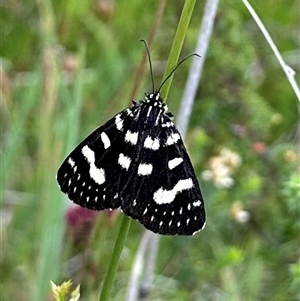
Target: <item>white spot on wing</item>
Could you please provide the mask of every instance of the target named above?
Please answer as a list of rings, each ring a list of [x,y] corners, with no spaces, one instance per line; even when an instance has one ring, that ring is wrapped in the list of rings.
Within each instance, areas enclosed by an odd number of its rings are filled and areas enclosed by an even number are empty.
[[[132,145],[136,145],[138,140],[138,132],[131,132],[129,129],[126,133],[125,137],[125,141],[131,143]]]
[[[206,224],[206,223],[205,221],[202,227],[203,228],[201,228],[198,230],[192,233],[192,235],[194,235],[199,232],[199,231],[204,229]]]
[[[101,136],[101,139],[104,145],[104,148],[107,149],[110,147],[111,143],[110,144],[110,140],[109,138],[105,132],[102,132],[100,136]]]
[[[88,162],[90,166],[89,172],[92,179],[97,183],[101,185],[102,184],[105,182],[105,174],[104,169],[100,168],[97,168],[95,165],[95,154],[88,146],[84,146],[82,149],[82,154],[84,155]],[[85,184],[85,182],[83,182],[83,187]]]
[[[120,114],[117,114],[115,117],[115,121],[116,127],[118,130],[122,130],[123,128],[123,121],[120,117]]]
[[[180,135],[177,133],[173,133],[167,138],[166,145],[172,145],[176,143],[177,143],[178,140],[180,140]]]
[[[120,153],[118,160],[119,165],[122,167],[127,170],[129,169],[131,163],[131,159],[123,154],[124,153]]]
[[[158,150],[160,146],[160,142],[158,138],[154,138],[153,140],[150,136],[147,136],[144,142],[144,148],[155,150]]]
[[[138,168],[138,175],[144,175],[142,176],[149,175],[152,173],[153,168],[152,164],[149,164],[141,163]]]
[[[72,169],[75,165],[75,164],[74,160],[70,157],[68,160],[68,163],[71,165]]]
[[[175,158],[169,161],[168,162],[168,166],[171,171],[173,169],[182,163],[183,161],[183,159],[181,158]]]
[[[201,205],[201,201],[199,200],[195,202],[193,202],[193,206],[197,207]]]
[[[176,194],[184,190],[190,189],[193,187],[193,183],[191,178],[187,178],[189,179],[179,180],[178,182],[174,187],[174,188],[170,190],[166,190],[162,188],[160,188],[154,193],[153,197],[154,201],[158,204],[167,204],[173,202],[176,196]]]

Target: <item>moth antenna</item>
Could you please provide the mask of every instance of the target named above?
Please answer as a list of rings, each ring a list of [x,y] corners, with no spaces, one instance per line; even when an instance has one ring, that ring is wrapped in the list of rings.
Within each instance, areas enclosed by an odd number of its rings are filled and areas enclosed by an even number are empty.
[[[148,44],[144,39],[139,40],[144,43],[146,50],[148,58],[150,71],[152,83],[152,92],[154,92],[154,81],[153,70],[152,65],[150,52]]]
[[[192,56],[202,57],[196,53],[191,53],[193,54],[190,54],[183,58],[172,70],[169,74],[163,81],[159,87],[158,91],[160,91],[162,87],[166,82],[174,73],[179,66],[185,61]]]

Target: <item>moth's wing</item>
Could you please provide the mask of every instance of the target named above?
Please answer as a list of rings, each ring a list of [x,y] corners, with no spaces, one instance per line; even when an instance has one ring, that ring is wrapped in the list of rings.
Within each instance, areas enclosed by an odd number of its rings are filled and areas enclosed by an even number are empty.
[[[138,220],[148,229],[156,233],[170,235],[178,234],[181,235],[191,235],[204,228],[205,222],[205,216],[204,203],[200,188],[191,162],[178,130],[173,125],[169,127],[154,127],[148,135],[159,140],[160,147],[154,150],[152,149],[142,148],[139,160],[139,164],[152,164],[152,170],[150,174],[144,175],[137,174],[133,181],[125,186],[122,195],[123,199],[122,204],[122,211],[133,218]]]
[[[127,180],[128,176],[127,171],[124,167],[126,160],[123,161],[123,166],[118,164],[120,152],[126,153],[131,146],[124,142],[125,129],[129,127],[134,117],[132,113],[133,109],[127,108],[116,115],[94,131],[71,152],[60,167],[57,173],[57,181],[62,191],[67,194],[70,200],[84,207],[95,210],[112,209],[120,207],[120,192]]]

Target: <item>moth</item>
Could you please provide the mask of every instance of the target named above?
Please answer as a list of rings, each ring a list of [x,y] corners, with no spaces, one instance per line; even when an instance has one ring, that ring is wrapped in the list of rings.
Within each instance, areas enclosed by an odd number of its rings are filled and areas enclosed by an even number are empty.
[[[158,90],[146,94],[142,101],[132,101],[132,106],[121,111],[89,135],[69,154],[60,167],[57,173],[57,181],[62,192],[66,194],[70,200],[79,205],[94,210],[115,209],[119,208],[128,216],[137,220],[148,229],[155,233],[167,235],[192,235],[205,227],[205,213],[203,197],[190,159],[180,134],[172,120],[173,116],[159,93],[164,81]],[[153,82],[152,66],[148,47],[146,47],[150,64],[150,68]],[[183,60],[170,73],[166,80],[170,77]]]

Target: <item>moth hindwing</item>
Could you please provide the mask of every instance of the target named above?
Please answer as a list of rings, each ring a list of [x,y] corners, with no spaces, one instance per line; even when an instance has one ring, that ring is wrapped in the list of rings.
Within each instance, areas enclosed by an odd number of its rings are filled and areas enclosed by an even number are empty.
[[[124,213],[132,218],[136,219],[148,229],[156,233],[168,235],[191,235],[202,229],[205,224],[205,214],[203,198],[194,170],[180,135],[171,119],[172,114],[167,111],[167,107],[160,96],[159,92],[147,94],[141,102],[133,102],[133,106],[122,111],[93,132],[72,151],[62,164],[57,173],[57,180],[62,192],[66,193],[70,200],[84,207],[97,210],[121,208]]]

